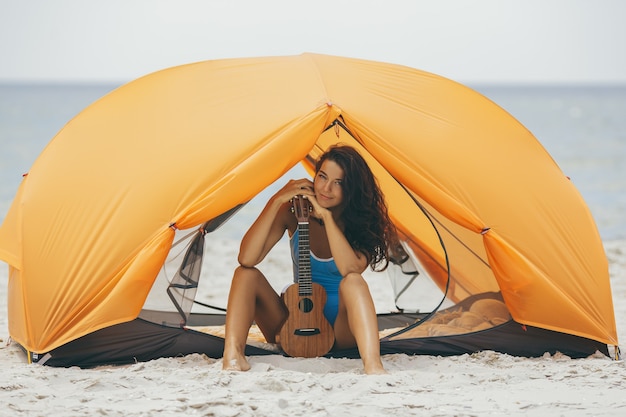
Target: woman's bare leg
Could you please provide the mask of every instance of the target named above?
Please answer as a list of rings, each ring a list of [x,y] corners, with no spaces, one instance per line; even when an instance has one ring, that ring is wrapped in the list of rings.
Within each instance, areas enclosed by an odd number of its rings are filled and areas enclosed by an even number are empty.
[[[362,358],[365,374],[382,374],[387,373],[383,366],[380,355],[380,343],[378,329],[378,323],[374,304],[367,283],[360,274],[350,274],[342,279],[339,292],[340,296],[339,312],[334,326],[336,339],[336,347],[341,348],[348,348],[356,345]]]
[[[225,340],[223,358],[223,369],[245,371],[249,370],[250,366],[245,357],[245,347],[248,334],[251,324],[255,321],[269,342],[274,344],[275,338],[287,316],[288,312],[278,295],[271,286],[263,274],[257,268],[248,268],[239,266],[235,271],[231,285],[228,301],[225,328]]]

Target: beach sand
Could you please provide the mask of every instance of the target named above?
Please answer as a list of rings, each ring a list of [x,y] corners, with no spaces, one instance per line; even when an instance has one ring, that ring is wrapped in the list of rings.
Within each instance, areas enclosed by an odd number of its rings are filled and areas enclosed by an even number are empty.
[[[222,361],[196,354],[177,358],[167,358],[124,366],[106,366],[93,369],[57,368],[28,364],[22,350],[9,339],[6,311],[7,283],[7,266],[0,265],[0,405],[0,416],[166,416],[170,415],[211,416],[370,416],[383,415],[406,416],[621,416],[626,415],[626,363],[599,355],[574,360],[559,354],[533,358],[514,357],[490,351],[451,357],[389,355],[382,358],[389,375],[369,376],[363,374],[361,361],[348,359],[294,359],[275,355],[249,358],[253,369],[245,373],[221,371]],[[609,262],[618,333],[622,344],[626,337],[626,241],[605,242]],[[379,294],[387,295],[386,289],[375,287],[388,284],[379,280],[370,282],[377,306],[387,303]],[[283,268],[279,263],[269,261],[266,268]],[[231,276],[231,270],[223,270],[223,276]],[[223,293],[230,283],[225,279]]]

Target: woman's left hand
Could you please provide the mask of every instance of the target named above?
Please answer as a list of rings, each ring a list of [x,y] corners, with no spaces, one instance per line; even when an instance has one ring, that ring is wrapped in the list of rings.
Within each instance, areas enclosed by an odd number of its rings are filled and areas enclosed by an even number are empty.
[[[324,221],[330,220],[328,216],[332,216],[331,212],[326,208],[322,207],[318,202],[312,187],[307,187],[302,190],[302,194],[310,203],[311,208],[312,206],[312,210],[310,213],[311,216]]]

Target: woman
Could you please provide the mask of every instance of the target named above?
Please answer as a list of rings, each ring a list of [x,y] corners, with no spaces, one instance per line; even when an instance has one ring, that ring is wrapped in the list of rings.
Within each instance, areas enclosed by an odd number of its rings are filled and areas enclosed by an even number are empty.
[[[243,354],[250,325],[255,321],[269,343],[275,343],[276,337],[288,316],[288,311],[278,294],[274,291],[261,271],[255,268],[288,230],[293,251],[297,221],[291,210],[290,201],[296,196],[301,195],[308,199],[312,208],[309,229],[313,281],[322,283],[329,297],[323,313],[334,328],[335,342],[333,349],[358,348],[366,374],[386,373],[381,361],[376,312],[368,286],[361,274],[369,266],[374,270],[383,270],[388,266],[389,249],[397,240],[395,229],[389,218],[383,196],[367,163],[351,146],[334,146],[321,156],[316,165],[314,181],[307,179],[291,180],[270,199],[262,212],[243,238],[238,259],[240,265],[234,273],[227,306],[223,368],[227,370],[247,370],[251,367]],[[314,260],[330,264],[334,273],[317,278]]]

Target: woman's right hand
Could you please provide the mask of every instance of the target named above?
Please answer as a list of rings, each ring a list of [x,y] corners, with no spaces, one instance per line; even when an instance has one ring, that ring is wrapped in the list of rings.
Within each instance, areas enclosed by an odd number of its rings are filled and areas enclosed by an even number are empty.
[[[299,195],[310,196],[314,196],[313,186],[313,182],[311,180],[304,178],[300,179],[293,179],[291,180],[277,192],[274,196],[275,199],[282,204],[290,202],[294,197]]]

